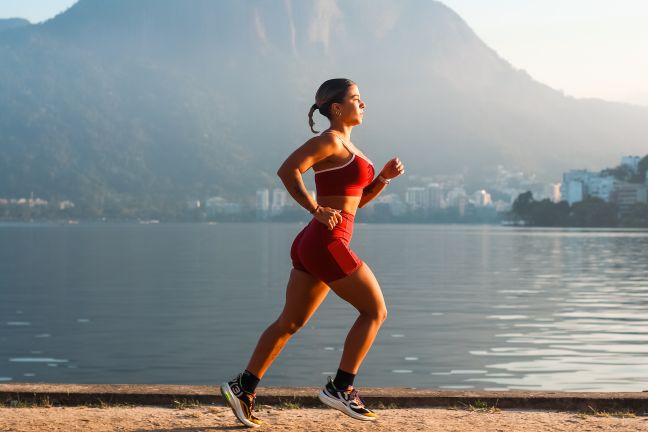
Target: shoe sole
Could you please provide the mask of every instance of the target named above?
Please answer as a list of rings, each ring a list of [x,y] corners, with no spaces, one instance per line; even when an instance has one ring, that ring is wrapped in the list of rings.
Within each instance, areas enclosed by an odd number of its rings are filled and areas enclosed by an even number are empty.
[[[261,425],[254,423],[250,421],[246,418],[240,405],[239,399],[235,396],[230,387],[228,383],[223,383],[220,387],[221,394],[231,408],[238,420],[248,427],[260,427]]]
[[[330,407],[340,411],[345,414],[355,419],[363,421],[375,421],[377,417],[369,417],[356,413],[351,410],[342,402],[331,398],[327,395],[322,390],[318,396],[319,400],[326,405]]]

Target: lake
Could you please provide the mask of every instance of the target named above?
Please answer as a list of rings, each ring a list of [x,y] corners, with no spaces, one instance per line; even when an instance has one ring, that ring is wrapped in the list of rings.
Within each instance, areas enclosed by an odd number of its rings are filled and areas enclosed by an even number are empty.
[[[372,269],[381,284],[389,314],[359,372],[355,385],[453,389],[508,389],[590,391],[648,391],[648,231],[514,228],[493,226],[368,224],[356,224],[351,247]],[[289,251],[293,237],[305,226],[300,223],[151,224],[81,223],[77,225],[0,223],[0,382],[216,384],[244,369],[260,334],[281,313],[290,266]],[[344,339],[358,312],[331,292],[312,319],[288,344],[262,380],[261,386],[321,386],[337,370]]]

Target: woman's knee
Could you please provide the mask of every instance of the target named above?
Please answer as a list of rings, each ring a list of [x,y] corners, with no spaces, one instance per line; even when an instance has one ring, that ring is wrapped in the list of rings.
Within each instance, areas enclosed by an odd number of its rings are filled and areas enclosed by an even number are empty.
[[[386,320],[387,316],[387,308],[383,305],[375,308],[370,309],[361,311],[360,313],[367,318],[380,324],[381,324]]]
[[[380,312],[380,316],[381,322],[384,322],[387,318],[388,312],[386,307],[383,307]]]
[[[293,335],[298,331],[306,324],[306,320],[302,319],[298,319],[280,316],[276,323],[277,325],[283,333]]]

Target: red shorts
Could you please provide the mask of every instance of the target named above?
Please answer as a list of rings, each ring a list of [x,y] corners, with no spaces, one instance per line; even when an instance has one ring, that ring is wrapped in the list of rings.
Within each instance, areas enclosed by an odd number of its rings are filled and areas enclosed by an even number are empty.
[[[342,221],[335,226],[333,230],[329,230],[327,226],[313,218],[307,226],[297,235],[293,242],[290,253],[294,268],[308,273],[327,283],[331,282],[351,274],[361,266],[362,262],[358,257],[348,246],[352,236],[354,215],[341,210]]]

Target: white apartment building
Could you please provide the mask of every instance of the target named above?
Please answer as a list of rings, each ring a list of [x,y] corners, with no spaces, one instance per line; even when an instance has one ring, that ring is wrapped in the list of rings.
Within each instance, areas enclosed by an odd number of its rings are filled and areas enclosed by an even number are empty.
[[[267,218],[269,212],[270,204],[270,195],[268,189],[258,189],[256,192],[256,217],[262,219]]]
[[[561,196],[571,205],[577,202],[583,201],[585,197],[584,186],[583,182],[576,180],[570,180],[570,181],[562,183],[564,187],[561,191]]]
[[[284,189],[278,188],[274,188],[272,192],[272,200],[270,210],[271,215],[277,215],[283,212],[284,208],[288,205],[288,192]]]
[[[407,187],[405,195],[405,202],[409,207],[413,209],[422,208],[429,208],[429,194],[426,188],[420,187]]]
[[[611,201],[615,203],[618,207],[620,212],[623,213],[627,212],[633,205],[640,203],[648,203],[648,187],[645,185],[633,183],[619,182],[613,192]]]
[[[428,199],[429,207],[432,209],[439,209],[445,207],[445,203],[443,193],[443,188],[437,183],[431,183],[427,185]]]
[[[613,176],[603,176],[599,173],[586,170],[572,170],[563,174],[563,180],[560,191],[560,194],[563,199],[567,200],[570,205],[583,200],[589,197],[597,197],[608,203],[617,181]]]
[[[618,180],[611,176],[599,177],[591,177],[586,185],[587,193],[588,197],[598,197],[606,202],[610,201],[611,194],[613,191]]]

